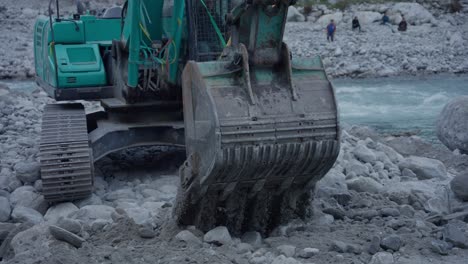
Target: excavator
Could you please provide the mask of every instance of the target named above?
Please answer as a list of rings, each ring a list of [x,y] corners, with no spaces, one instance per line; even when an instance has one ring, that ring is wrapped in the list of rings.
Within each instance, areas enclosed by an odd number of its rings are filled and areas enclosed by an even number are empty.
[[[340,131],[335,94],[320,57],[302,58],[293,56],[283,38],[289,5],[295,5],[295,0],[129,0],[98,17],[87,12],[66,17],[60,15],[59,1],[49,0],[49,15],[37,18],[34,33],[36,81],[57,103],[46,105],[43,113],[40,149],[41,174],[44,198],[51,203],[84,199],[93,193],[94,163],[111,153],[124,149],[141,146],[173,146],[186,148],[186,159],[179,169],[180,184],[173,208],[174,219],[180,225],[194,225],[204,232],[217,225],[226,225],[231,232],[258,231],[265,234],[294,217],[307,216],[313,187],[333,165],[338,155]],[[103,110],[87,114],[81,100],[98,101]]]

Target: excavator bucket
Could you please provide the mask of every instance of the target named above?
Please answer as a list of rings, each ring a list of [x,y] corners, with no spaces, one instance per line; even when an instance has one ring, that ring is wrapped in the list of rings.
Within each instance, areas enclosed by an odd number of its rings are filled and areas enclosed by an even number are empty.
[[[230,61],[188,62],[183,73],[183,99],[186,140],[187,160],[180,170],[181,184],[176,202],[175,215],[179,224],[196,226],[205,231],[217,225],[226,225],[233,233],[252,230],[267,233],[278,225],[294,216],[305,216],[311,190],[315,184],[332,167],[339,153],[339,130],[336,101],[333,88],[326,75],[320,58],[306,59],[291,59],[287,47],[283,44],[284,63],[271,67],[234,67]]]

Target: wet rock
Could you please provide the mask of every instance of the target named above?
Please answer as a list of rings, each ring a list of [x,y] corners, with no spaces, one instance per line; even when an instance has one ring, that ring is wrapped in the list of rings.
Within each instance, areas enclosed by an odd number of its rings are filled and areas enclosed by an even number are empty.
[[[373,164],[376,160],[376,155],[369,149],[363,144],[358,144],[354,150],[353,149],[353,153],[357,159],[365,163],[369,163]]]
[[[291,245],[281,245],[276,248],[280,254],[281,254],[287,257],[293,257],[295,255],[296,251],[296,247]]]
[[[51,225],[49,228],[50,232],[54,238],[55,237],[58,240],[66,242],[72,245],[77,248],[80,248],[85,241],[84,239],[64,229],[57,226]]]
[[[187,230],[184,230],[180,232],[175,236],[175,239],[179,241],[183,241],[187,243],[187,245],[192,246],[198,246],[202,245],[202,241],[191,232]]]
[[[452,191],[454,192],[455,196],[463,201],[468,202],[468,170],[457,175],[451,180],[450,185]]]
[[[5,222],[9,220],[10,219],[11,211],[11,207],[8,198],[4,197],[0,197],[0,222]]]
[[[320,253],[319,249],[315,248],[305,248],[301,250],[300,250],[298,254],[299,257],[307,259],[312,257]]]
[[[74,212],[80,210],[74,204],[70,202],[65,202],[67,203],[60,203],[49,208],[44,217],[44,220],[51,223],[56,223],[59,218],[62,217],[66,217],[70,214]]]
[[[435,253],[442,255],[448,255],[451,248],[452,248],[451,245],[446,242],[442,240],[433,240],[431,243],[431,250]]]
[[[437,179],[443,179],[447,178],[447,172],[445,166],[441,161],[433,159],[422,157],[410,156],[399,163],[400,170],[406,168],[412,170],[416,175],[419,180],[424,180],[436,178]]]
[[[379,236],[373,236],[370,243],[368,248],[367,250],[369,254],[373,255],[380,251],[380,246],[381,240]]]
[[[350,190],[354,190],[358,192],[378,193],[382,190],[383,186],[379,183],[371,178],[363,177],[357,177],[357,178],[349,180],[346,181],[347,185]]]
[[[468,153],[468,136],[466,132],[468,129],[468,96],[459,96],[447,104],[443,109],[438,119],[437,124],[437,135],[440,141],[444,143],[448,148],[452,150],[459,149],[463,153]]]
[[[394,258],[392,254],[387,252],[380,252],[372,256],[371,261],[368,263],[371,264],[394,264]]]
[[[380,246],[384,249],[386,250],[390,249],[394,251],[398,251],[402,245],[402,241],[399,235],[390,235],[385,237],[381,240]]]
[[[443,237],[445,241],[451,243],[455,246],[461,248],[468,248],[468,240],[466,235],[465,234],[456,224],[452,223],[448,223],[444,228],[443,233]]]
[[[230,234],[227,228],[223,226],[219,226],[207,232],[204,236],[203,240],[208,243],[218,245],[228,245],[232,243],[232,239]]]
[[[20,206],[31,208],[41,213],[41,214],[45,214],[49,206],[42,195],[38,194],[32,186],[24,186],[17,188],[12,194],[11,192],[10,201],[13,207]]]
[[[81,224],[78,220],[67,218],[62,217],[60,218],[59,218],[56,224],[58,226],[66,230],[75,234],[76,234],[80,233],[82,229],[82,225]]]
[[[36,162],[18,162],[14,167],[15,172],[16,170],[16,177],[20,180],[25,183],[33,183],[40,178],[40,163]]]
[[[241,241],[245,243],[247,243],[253,246],[254,247],[259,247],[261,246],[263,242],[262,237],[259,232],[258,232],[250,231],[252,232],[247,232],[242,236]]]
[[[383,217],[387,217],[389,216],[396,217],[400,216],[400,211],[396,208],[384,208],[380,210],[380,215]]]

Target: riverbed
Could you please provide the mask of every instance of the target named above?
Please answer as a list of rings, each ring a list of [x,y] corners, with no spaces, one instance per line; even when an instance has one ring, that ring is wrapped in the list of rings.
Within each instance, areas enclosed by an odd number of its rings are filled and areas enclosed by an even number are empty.
[[[438,75],[426,77],[405,77],[399,78],[395,77],[370,79],[337,79],[333,80],[339,107],[341,122],[353,125],[363,125],[370,126],[385,134],[398,134],[407,132],[418,135],[434,143],[438,142],[435,132],[435,123],[440,112],[446,103],[457,96],[468,95],[468,75]],[[29,93],[38,87],[31,81],[0,81],[12,89]]]

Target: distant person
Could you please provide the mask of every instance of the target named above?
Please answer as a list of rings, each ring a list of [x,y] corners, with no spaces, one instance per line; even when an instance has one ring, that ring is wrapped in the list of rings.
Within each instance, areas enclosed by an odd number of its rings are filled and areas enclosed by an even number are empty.
[[[332,42],[334,41],[334,35],[336,30],[336,26],[333,19],[332,19],[329,24],[328,24],[326,29],[327,31],[327,40]]]
[[[407,30],[407,23],[404,16],[402,16],[402,19],[398,26],[398,31],[403,31],[403,32]]]
[[[383,17],[382,16],[382,20],[381,24],[383,25],[387,25],[390,21],[390,20],[387,14],[385,13]]]
[[[355,29],[359,29],[359,32],[361,32],[361,28],[360,23],[357,16],[356,15],[352,21],[352,30],[354,31]]]

